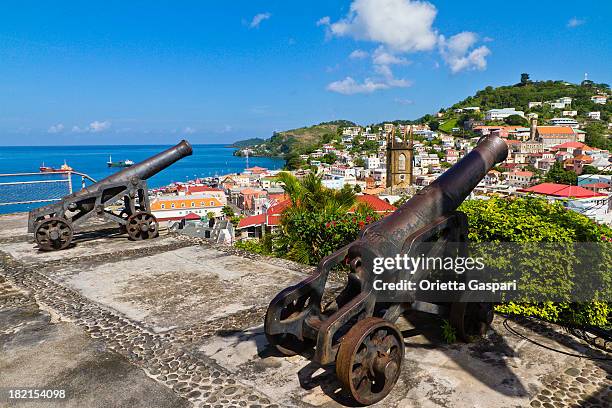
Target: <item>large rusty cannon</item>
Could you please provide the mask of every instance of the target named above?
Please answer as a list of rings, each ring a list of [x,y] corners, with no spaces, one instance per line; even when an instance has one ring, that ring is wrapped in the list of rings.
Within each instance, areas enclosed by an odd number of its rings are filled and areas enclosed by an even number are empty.
[[[75,227],[93,217],[98,217],[118,223],[121,229],[133,240],[143,240],[158,237],[158,222],[151,212],[146,180],[181,159],[192,154],[192,146],[184,140],[178,144],[133,166],[126,168],[74,193],[64,197],[58,202],[31,210],[29,214],[28,232],[33,233],[39,249],[47,251],[65,249],[71,244]]]
[[[458,336],[465,340],[484,333],[494,317],[492,304],[474,300],[465,292],[444,297],[437,301],[430,296],[423,300],[418,291],[402,293],[401,298],[395,299],[384,292],[375,290],[374,283],[378,276],[373,272],[374,260],[406,254],[415,255],[427,250],[427,255],[446,254],[466,254],[468,229],[467,216],[456,210],[492,167],[506,158],[508,151],[506,143],[498,137],[489,136],[482,139],[473,150],[431,184],[420,191],[392,214],[366,227],[355,241],[323,259],[314,273],[301,282],[282,291],[271,301],[265,317],[265,333],[268,341],[284,354],[293,355],[314,347],[313,361],[322,365],[336,364],[336,374],[344,387],[358,403],[368,405],[381,400],[391,391],[399,376],[404,354],[404,338],[394,323],[407,310],[418,310],[445,316],[455,328]],[[343,263],[349,266],[348,280],[343,289],[328,302],[322,303],[330,271]],[[397,269],[386,274],[386,279],[391,282],[418,281],[426,278],[429,271],[424,269],[410,272]]]

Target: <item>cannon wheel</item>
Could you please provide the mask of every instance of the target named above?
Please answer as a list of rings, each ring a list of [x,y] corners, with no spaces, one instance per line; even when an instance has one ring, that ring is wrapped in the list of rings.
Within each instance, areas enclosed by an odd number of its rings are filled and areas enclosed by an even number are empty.
[[[290,334],[269,334],[265,324],[264,325],[264,331],[268,342],[274,346],[281,353],[286,356],[294,356],[308,349],[313,343],[309,340],[305,340],[303,341]],[[280,320],[284,320],[296,316],[304,310],[307,306],[308,298],[302,298],[289,304],[281,311]],[[267,322],[270,309],[270,306],[266,312],[266,317],[264,321]]]
[[[341,341],[336,362],[336,372],[340,381],[358,403],[365,405],[374,404],[387,396],[397,381],[399,377],[404,356],[404,344],[402,335],[395,325],[383,319],[375,317],[370,317],[360,321],[351,328]]]
[[[460,339],[465,342],[469,342],[473,341],[475,337],[480,337],[484,336],[489,326],[492,322],[494,316],[492,303],[480,302],[455,302],[451,304],[449,319],[451,325],[457,330],[457,334]]]
[[[69,221],[65,219],[57,217],[51,217],[40,222],[36,228],[34,234],[37,243],[40,250],[47,251],[61,250],[67,248],[71,243],[73,236],[73,229]]]
[[[147,212],[137,212],[127,218],[127,231],[128,235],[131,240],[145,240],[159,236],[159,229],[158,222],[155,216]]]

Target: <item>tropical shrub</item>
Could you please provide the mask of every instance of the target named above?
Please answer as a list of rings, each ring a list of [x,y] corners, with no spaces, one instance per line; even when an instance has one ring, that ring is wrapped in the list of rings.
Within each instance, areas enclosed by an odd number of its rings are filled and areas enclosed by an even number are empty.
[[[492,198],[488,200],[470,200],[463,203],[460,209],[467,214],[469,221],[469,239],[473,242],[513,242],[522,244],[531,242],[546,243],[600,243],[607,250],[602,255],[603,262],[585,265],[602,279],[600,291],[608,296],[612,278],[612,272],[609,254],[609,243],[612,239],[612,229],[604,225],[598,224],[584,216],[566,209],[559,203],[551,204],[542,199],[529,197],[513,199]],[[586,325],[607,326],[609,322],[612,306],[607,296],[603,300],[587,303],[557,302],[527,303],[510,302],[496,307],[499,312],[510,314],[535,316],[548,321],[571,325]],[[545,285],[537,286],[532,289],[541,292],[551,288],[565,290],[573,281],[573,265],[567,260],[560,262],[547,257],[559,255],[559,253],[539,253],[533,262],[545,272],[554,272]],[[566,255],[570,258],[576,254],[570,252]],[[526,276],[531,279],[536,277]]]

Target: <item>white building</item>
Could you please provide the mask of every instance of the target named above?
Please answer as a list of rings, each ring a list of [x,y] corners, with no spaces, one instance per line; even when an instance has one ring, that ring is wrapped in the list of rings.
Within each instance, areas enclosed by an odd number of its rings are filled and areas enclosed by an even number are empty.
[[[529,171],[515,171],[508,173],[507,178],[508,184],[519,187],[526,187],[530,184],[533,177],[533,173]]]
[[[578,127],[578,123],[575,119],[566,117],[558,117],[556,118],[552,118],[550,121],[551,124],[555,126],[568,126],[574,128]]]
[[[492,109],[487,111],[485,115],[485,120],[502,120],[510,116],[514,115],[518,115],[524,117],[524,111],[518,111],[514,108],[504,108],[502,109]]]
[[[600,120],[601,118],[601,112],[599,111],[591,111],[593,112],[589,112],[588,115],[589,118],[595,120]]]
[[[371,156],[367,158],[366,157],[365,163],[366,161],[366,168],[370,170],[377,169],[380,167],[381,163],[380,158],[375,156]]]
[[[356,126],[354,127],[345,127],[342,132],[343,135],[346,136],[353,136],[353,137],[357,136],[361,133],[362,129],[360,126]]]
[[[600,104],[605,105],[607,102],[607,96],[605,95],[596,95],[591,97],[591,101],[597,104]]]
[[[548,102],[548,103],[552,109],[563,109],[567,106],[566,105],[565,103],[555,102]]]
[[[356,177],[355,169],[354,168],[341,165],[342,166],[332,166],[331,169],[331,174],[335,176],[348,178],[349,177]]]
[[[529,102],[528,104],[528,108],[531,109],[535,107],[543,106],[541,105],[544,103],[540,102]]]
[[[577,116],[577,111],[575,110],[567,110],[562,112],[562,116],[567,117],[573,117]]]

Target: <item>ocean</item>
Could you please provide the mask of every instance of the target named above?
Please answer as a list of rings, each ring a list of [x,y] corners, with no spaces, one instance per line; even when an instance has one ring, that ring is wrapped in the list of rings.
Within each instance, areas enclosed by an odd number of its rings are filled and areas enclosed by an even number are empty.
[[[41,165],[58,168],[65,162],[76,171],[87,174],[96,181],[122,169],[107,167],[107,162],[112,155],[112,161],[131,160],[137,163],[166,149],[171,145],[138,145],[114,146],[78,146],[0,147],[0,174],[5,174],[38,172]],[[182,159],[148,180],[149,188],[165,186],[173,182],[179,182],[197,178],[241,172],[246,168],[246,158],[233,156],[234,149],[215,144],[216,145],[193,145],[193,155]],[[284,165],[284,160],[275,158],[249,157],[249,167],[257,166],[273,169],[281,169]],[[18,211],[24,211],[43,204],[0,206],[0,214]],[[13,194],[12,190],[8,186],[0,189],[0,203],[7,201],[8,194]],[[5,182],[39,179],[41,177],[25,178],[3,177],[0,180],[0,185]]]

